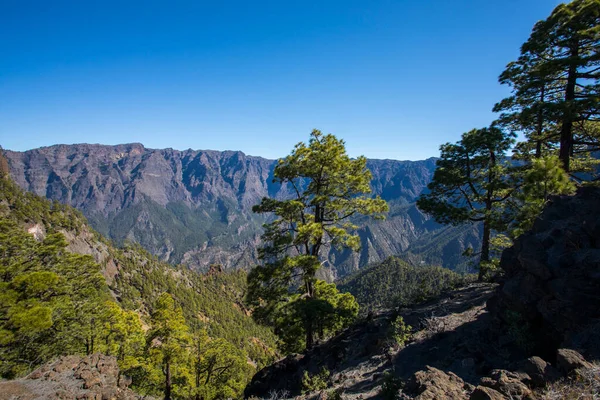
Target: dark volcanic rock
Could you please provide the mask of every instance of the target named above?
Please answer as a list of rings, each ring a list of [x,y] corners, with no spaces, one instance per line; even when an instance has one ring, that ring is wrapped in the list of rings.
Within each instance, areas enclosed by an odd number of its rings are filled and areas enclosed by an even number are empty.
[[[529,328],[531,336],[538,346],[538,352],[552,358],[558,346],[577,347],[575,339],[584,340],[577,334],[588,329],[596,330],[591,324],[600,318],[600,232],[600,188],[587,187],[579,190],[576,196],[555,198],[536,221],[531,231],[526,233],[516,240],[514,246],[504,251],[501,261],[501,267],[505,272],[504,282],[488,305],[494,315],[509,324],[515,324],[514,315],[518,316]],[[600,348],[598,335],[587,335],[585,349],[586,355],[600,358],[600,354],[592,354]]]
[[[235,151],[205,151],[162,149],[149,149],[140,144],[128,144],[113,146],[79,144],[46,147],[23,152],[6,151],[13,179],[23,188],[39,195],[71,205],[83,211],[95,229],[119,243],[127,240],[137,242],[164,260],[206,270],[210,264],[220,264],[229,269],[248,268],[257,262],[256,249],[264,220],[250,210],[264,196],[284,198],[290,195],[290,189],[272,182],[275,161],[246,155]],[[413,204],[432,177],[435,166],[435,158],[422,161],[368,160],[368,166],[373,174],[372,186],[374,192],[390,202],[392,209],[386,221],[358,220],[362,245],[361,253],[331,250],[329,260],[334,267],[324,271],[332,277],[345,275],[368,263],[381,261],[390,256],[410,251],[414,261],[453,267],[462,261],[455,256],[479,240],[478,228],[443,228],[418,211]],[[442,228],[444,233],[443,237],[434,237]],[[413,251],[410,247],[414,243],[419,247]]]

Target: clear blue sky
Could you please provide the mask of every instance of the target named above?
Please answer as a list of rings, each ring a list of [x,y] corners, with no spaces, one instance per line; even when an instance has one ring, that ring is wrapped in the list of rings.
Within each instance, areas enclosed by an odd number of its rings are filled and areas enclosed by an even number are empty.
[[[349,154],[375,158],[420,159],[438,155],[440,143],[458,140],[462,132],[491,123],[493,104],[509,93],[496,79],[507,63],[514,60],[536,21],[546,18],[559,0],[392,0],[160,1],[54,1],[0,0],[0,146],[17,151],[60,143],[95,143],[112,144],[138,142],[153,148],[241,150],[248,154],[274,158],[287,155],[295,143],[306,140],[314,127],[346,139]]]

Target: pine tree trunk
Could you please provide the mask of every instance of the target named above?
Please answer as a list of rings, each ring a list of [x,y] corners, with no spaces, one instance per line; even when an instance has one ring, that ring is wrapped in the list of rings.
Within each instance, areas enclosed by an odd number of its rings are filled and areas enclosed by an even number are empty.
[[[309,316],[305,314],[306,322],[305,320],[306,342],[306,348],[309,349],[314,345],[314,334],[313,319]],[[311,301],[314,297],[314,293],[313,276],[307,280],[306,284],[307,296],[307,301]]]
[[[200,374],[198,370],[196,370],[195,378],[196,386],[196,390],[198,390],[200,386]],[[195,400],[201,400],[201,397],[199,393],[197,392],[195,396]]]
[[[543,139],[542,141],[543,129],[543,114],[540,107],[537,116],[537,125],[536,132],[537,136],[536,141],[536,145],[535,158],[541,158],[542,154],[542,147]],[[540,97],[540,101],[543,105],[545,98],[545,85],[541,89]]]
[[[483,281],[484,275],[485,275],[485,271],[481,264],[489,262],[490,244],[491,229],[488,221],[484,221],[483,230],[482,246],[481,250],[480,261],[478,281]]]
[[[573,115],[572,104],[575,99],[575,92],[577,80],[577,68],[576,61],[579,51],[579,43],[576,43],[571,49],[570,59],[571,59],[568,70],[567,81],[567,85],[565,91],[565,106],[566,108],[564,112],[560,135],[560,144],[559,157],[566,172],[570,172],[570,159],[573,148],[573,134],[572,130],[574,117]]]
[[[306,336],[306,348],[309,349],[313,347],[314,343],[314,332],[312,320],[308,319],[307,320],[305,324]]]
[[[170,367],[170,363],[168,362],[166,363],[165,372],[165,390],[164,394],[165,394],[164,400],[171,400],[171,391],[172,381]]]

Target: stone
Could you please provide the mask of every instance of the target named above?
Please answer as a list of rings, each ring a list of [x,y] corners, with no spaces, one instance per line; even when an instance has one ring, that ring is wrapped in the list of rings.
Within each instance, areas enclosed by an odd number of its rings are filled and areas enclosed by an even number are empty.
[[[461,378],[451,372],[445,372],[433,367],[427,366],[426,370],[416,372],[406,385],[406,390],[417,395],[413,398],[420,400],[427,400],[446,399],[465,400],[469,399],[468,392],[469,388]]]
[[[471,394],[469,400],[507,400],[508,398],[497,391],[491,388],[484,386],[477,386],[475,390]]]
[[[592,364],[586,361],[582,355],[576,351],[571,349],[559,349],[557,352],[557,366],[563,373],[568,374],[578,369],[587,369],[592,367]]]
[[[489,387],[499,392],[510,399],[529,399],[532,395],[532,390],[522,381],[530,379],[527,374],[510,372],[505,370],[493,370],[490,377],[485,377],[481,379],[481,386]]]
[[[600,231],[600,188],[584,187],[579,189],[575,196],[557,196],[552,198],[540,217],[534,223],[532,229],[517,238],[512,246],[503,252],[499,266],[504,272],[503,281],[493,298],[488,301],[488,308],[492,316],[510,327],[509,315],[519,315],[522,320],[521,326],[528,330],[527,335],[532,338],[534,353],[550,359],[558,348],[568,346],[571,339],[575,337],[582,328],[600,319],[600,265],[600,241],[597,236]],[[600,334],[586,336],[586,349],[600,349]],[[599,350],[591,354],[600,357]]]
[[[533,356],[521,363],[520,369],[530,377],[532,386],[539,387],[544,387],[548,383],[554,382],[560,378],[560,373],[551,365],[538,356]]]
[[[118,386],[119,372],[116,358],[99,354],[95,354],[87,357],[71,356],[62,357],[37,369],[23,379],[0,382],[0,399],[3,392],[17,387],[22,396],[18,398],[27,399],[42,398],[47,400],[64,399],[124,400],[131,400],[142,399],[126,387],[132,381],[123,378]]]

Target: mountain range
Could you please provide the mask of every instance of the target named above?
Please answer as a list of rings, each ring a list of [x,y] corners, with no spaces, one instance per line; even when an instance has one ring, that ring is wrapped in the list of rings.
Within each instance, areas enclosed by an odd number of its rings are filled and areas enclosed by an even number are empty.
[[[289,188],[273,182],[273,171],[277,161],[246,155],[239,151],[152,149],[135,143],[112,146],[93,144],[58,145],[21,152],[5,151],[13,180],[24,189],[56,201],[74,206],[83,212],[94,228],[120,245],[126,242],[136,242],[163,260],[176,264],[180,263],[205,272],[211,264],[220,264],[227,269],[248,269],[257,262],[257,250],[265,217],[253,213],[251,209],[265,196],[284,198],[290,195]],[[374,195],[379,195],[390,204],[390,212],[384,222],[357,218],[362,246],[359,253],[329,249],[326,274],[329,279],[343,277],[368,264],[381,261],[392,255],[399,255],[414,264],[436,264],[452,269],[466,269],[466,263],[461,254],[467,247],[478,245],[480,234],[478,226],[449,227],[440,225],[415,207],[416,198],[426,189],[435,169],[435,158],[419,161],[367,160],[373,176],[371,186]]]

